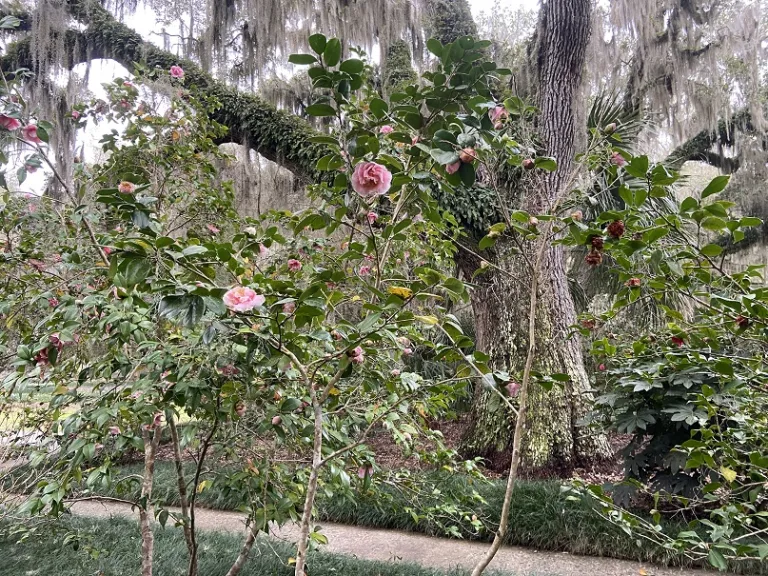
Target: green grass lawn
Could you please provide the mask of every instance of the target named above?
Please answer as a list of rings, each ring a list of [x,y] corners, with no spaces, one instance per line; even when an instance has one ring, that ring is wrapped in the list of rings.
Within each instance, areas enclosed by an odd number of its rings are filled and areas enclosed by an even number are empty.
[[[627,536],[623,531],[600,518],[588,503],[568,500],[556,482],[534,481],[529,482],[521,481],[514,492],[510,516],[510,527],[506,543],[539,549],[671,564],[676,564],[676,558],[669,552]],[[354,500],[318,496],[318,509],[321,520],[370,527],[396,529],[445,536],[445,531],[433,523],[422,521],[416,524],[406,509],[411,503],[398,491],[385,485],[381,488],[386,497],[374,492],[356,494]],[[487,502],[474,507],[475,514],[486,521],[488,530],[481,534],[474,534],[463,526],[458,526],[463,538],[490,541],[499,522],[505,487],[505,480],[473,484]],[[155,473],[154,497],[167,505],[178,505],[175,470],[171,462],[158,462]],[[466,476],[431,474],[430,480],[441,489],[428,504],[445,499],[446,494],[466,494],[468,490]],[[198,495],[199,506],[222,510],[237,510],[239,502],[214,484]],[[121,467],[121,475],[140,474],[143,469],[141,463]],[[128,495],[107,490],[100,493],[105,495],[137,499],[140,492],[137,484],[135,492]],[[687,529],[682,525],[669,526],[679,530]],[[192,477],[191,463],[185,477]]]
[[[0,537],[0,576],[137,576],[140,566],[140,539],[137,523],[126,519],[72,519],[63,521],[56,533],[50,530],[44,538],[31,538],[22,544]],[[317,552],[310,555],[308,562],[308,573],[314,576],[446,576],[445,572],[420,567],[412,564],[365,561],[346,556]],[[204,532],[199,535],[200,549],[199,575],[204,576],[224,576],[237,555],[242,542],[240,537],[230,534]],[[296,553],[293,548],[285,544],[258,540],[241,574],[245,576],[289,576],[294,572],[286,560]],[[181,530],[169,527],[163,530],[158,526],[156,530],[154,574],[158,576],[182,576],[186,574],[187,554]],[[78,530],[84,537],[77,551],[71,544],[63,544],[66,533]],[[466,571],[452,571],[452,576],[463,576]]]

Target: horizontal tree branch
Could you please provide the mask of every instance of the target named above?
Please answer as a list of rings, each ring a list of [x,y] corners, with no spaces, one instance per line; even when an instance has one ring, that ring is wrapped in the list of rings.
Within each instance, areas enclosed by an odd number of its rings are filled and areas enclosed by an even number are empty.
[[[136,63],[168,70],[173,65],[181,65],[185,72],[185,85],[203,91],[219,100],[221,107],[211,115],[213,120],[228,127],[229,132],[226,140],[249,146],[267,159],[274,161],[292,172],[304,183],[316,181],[318,176],[315,166],[317,161],[324,153],[324,147],[308,140],[317,133],[305,122],[292,114],[278,110],[257,95],[244,93],[213,78],[192,61],[180,58],[147,42],[135,31],[118,21],[96,0],[69,0],[68,7],[73,18],[85,25],[85,30],[67,29],[65,42],[68,54],[58,55],[62,65],[69,67],[95,59],[112,59],[132,71]],[[0,62],[3,71],[7,73],[22,67],[36,70],[29,37],[11,44]]]

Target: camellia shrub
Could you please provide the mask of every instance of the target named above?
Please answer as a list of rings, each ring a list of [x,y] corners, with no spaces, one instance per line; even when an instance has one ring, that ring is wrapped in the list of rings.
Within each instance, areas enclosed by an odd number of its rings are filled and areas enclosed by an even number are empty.
[[[504,73],[484,59],[484,44],[465,38],[442,48],[439,70],[385,102],[364,83],[366,63],[356,58],[340,61],[340,40],[314,35],[310,43],[316,54],[291,56],[292,63],[308,64],[318,98],[306,111],[313,116],[335,118],[333,135],[314,138],[329,151],[316,165],[323,179],[309,188],[312,207],[302,212],[277,211],[247,219],[236,212],[231,185],[220,181],[213,162],[222,156],[215,143],[226,131],[207,117],[220,104],[185,88],[183,70],[138,70],[135,80],[117,79],[106,87],[108,98],[76,106],[70,118],[78,127],[107,121],[120,123],[100,140],[107,159],[95,165],[77,164],[73,182],[67,182],[48,159],[47,140],[54,127],[31,118],[13,83],[2,97],[5,135],[29,149],[24,165],[37,161],[52,171],[64,193],[63,199],[33,198],[28,205],[9,192],[2,208],[5,237],[2,318],[17,327],[12,373],[3,381],[7,394],[26,400],[24,428],[40,430],[55,448],[30,452],[31,466],[48,463],[55,452],[55,471],[38,480],[23,511],[56,517],[66,511],[68,497],[89,498],[104,485],[129,493],[137,487],[142,541],[142,575],[152,574],[153,518],[182,528],[190,556],[189,575],[197,574],[196,496],[216,482],[241,498],[249,533],[228,574],[240,571],[259,531],[292,520],[300,524],[294,572],[305,575],[308,549],[326,539],[312,523],[316,497],[375,490],[378,482],[398,482],[406,490],[408,475],[391,475],[381,468],[368,441],[372,433],[387,432],[395,444],[430,465],[477,475],[473,462],[460,463],[429,424],[449,414],[475,376],[503,397],[508,376],[491,373],[449,308],[467,297],[466,285],[449,274],[459,232],[455,219],[435,202],[434,191],[448,195],[475,185],[480,156],[510,152],[510,164],[522,164],[517,145],[504,131],[509,116],[489,88]],[[159,506],[153,494],[154,465],[166,437],[177,467],[180,514]],[[452,532],[461,520],[481,531],[482,523],[462,504],[446,503],[412,512],[416,520],[428,516]],[[416,348],[450,368],[426,376],[410,370],[408,359]],[[115,465],[132,453],[144,458],[143,474],[121,477]],[[184,474],[184,460],[194,457],[194,475]],[[44,402],[31,404],[42,389],[50,394]]]
[[[722,250],[721,241],[740,242],[750,228],[761,225],[759,218],[734,215],[732,203],[716,198],[728,183],[728,176],[718,176],[695,197],[687,197],[671,210],[648,210],[653,198],[666,198],[679,175],[643,157],[621,152],[621,162],[612,161],[611,177],[623,201],[621,209],[602,212],[592,222],[571,222],[563,228],[565,244],[588,247],[588,264],[608,267],[623,285],[605,314],[584,317],[577,329],[586,335],[644,300],[657,308],[663,321],[658,329],[646,332],[602,335],[593,340],[592,352],[608,388],[598,400],[595,418],[612,430],[633,435],[625,453],[626,481],[609,488],[594,486],[588,490],[607,519],[620,524],[626,531],[697,560],[707,559],[713,566],[725,571],[729,560],[763,561],[768,555],[768,482],[767,408],[765,360],[768,349],[768,295],[763,268],[756,266],[737,267]],[[653,505],[651,522],[616,505],[643,493]],[[689,530],[667,535],[659,522],[663,512],[689,520]]]

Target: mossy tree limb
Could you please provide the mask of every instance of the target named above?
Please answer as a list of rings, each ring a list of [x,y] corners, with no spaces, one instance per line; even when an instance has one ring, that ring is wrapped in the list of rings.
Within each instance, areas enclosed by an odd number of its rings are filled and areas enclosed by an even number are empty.
[[[220,101],[221,107],[212,115],[212,119],[228,127],[229,131],[226,140],[249,146],[264,157],[277,163],[294,173],[301,181],[309,182],[317,180],[316,162],[323,154],[323,146],[309,142],[309,138],[317,134],[307,123],[291,114],[278,110],[258,96],[241,92],[214,79],[193,62],[178,57],[147,42],[135,31],[118,21],[95,0],[71,0],[67,6],[74,19],[86,26],[83,30],[66,30],[66,45],[69,49],[61,64],[68,67],[95,59],[112,59],[132,71],[136,63],[167,70],[173,65],[181,65],[185,72],[185,85],[202,91]],[[35,70],[30,38],[25,38],[12,44],[2,59],[2,68],[5,73],[23,66]]]

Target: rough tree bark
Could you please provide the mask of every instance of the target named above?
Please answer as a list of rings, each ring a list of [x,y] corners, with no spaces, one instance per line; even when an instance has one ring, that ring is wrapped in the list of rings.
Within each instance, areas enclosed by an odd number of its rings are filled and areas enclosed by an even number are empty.
[[[571,381],[548,392],[542,386],[532,385],[529,398],[529,413],[522,450],[522,461],[524,469],[569,468],[580,461],[608,455],[609,449],[604,438],[587,436],[576,424],[589,407],[589,381],[584,367],[581,343],[578,338],[569,336],[576,314],[567,279],[565,253],[561,246],[550,246],[541,267],[537,317],[535,370],[544,374],[565,372]],[[548,212],[561,190],[569,183],[575,149],[575,97],[578,92],[590,29],[591,9],[590,0],[549,0],[542,3],[537,36],[537,68],[540,115],[538,132],[547,155],[557,158],[559,168],[551,173],[543,172],[524,184],[529,191],[520,208],[531,213]],[[520,375],[528,346],[527,330],[533,254],[531,245],[521,244],[518,249],[510,239],[496,245],[495,264],[506,272],[492,272],[472,295],[478,348],[490,355],[494,367]],[[508,466],[515,418],[486,391],[478,385],[471,419],[472,425],[464,440],[464,452],[488,458],[497,467]],[[462,267],[468,271],[474,265],[469,257]]]

